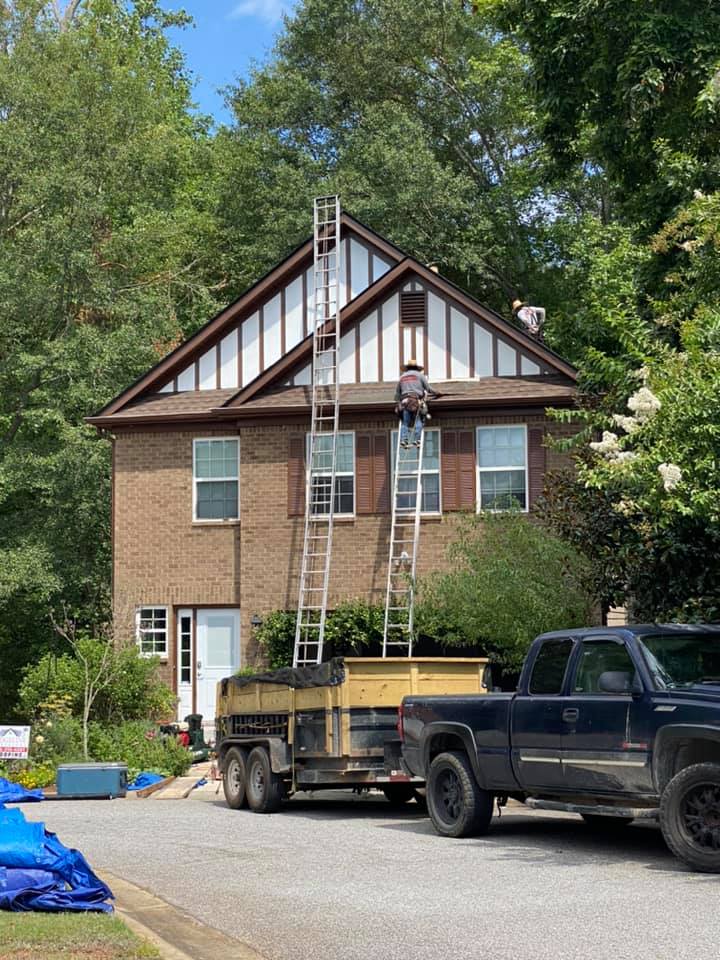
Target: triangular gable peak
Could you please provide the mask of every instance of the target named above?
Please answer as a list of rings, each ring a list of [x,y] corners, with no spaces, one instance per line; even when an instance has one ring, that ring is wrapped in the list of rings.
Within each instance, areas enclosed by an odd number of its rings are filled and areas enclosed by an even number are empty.
[[[313,242],[309,239],[234,302],[99,411],[96,417],[109,417],[140,397],[156,392],[169,393],[223,389],[240,390],[266,371],[307,336],[311,323]],[[340,279],[340,303],[344,304],[355,298],[404,258],[402,251],[348,214],[342,213],[343,270]]]
[[[308,261],[270,292],[266,300],[257,304],[196,357],[159,388],[159,392],[178,392],[195,390],[240,389],[252,382],[301,342],[311,330],[313,306],[313,276],[312,255]],[[366,234],[362,236],[346,222],[342,243],[342,270],[339,279],[339,303],[341,307],[355,298],[391,269],[400,256],[391,257],[393,251],[370,240]]]
[[[423,365],[431,381],[466,380],[488,377],[564,376],[574,380],[575,370],[550,350],[475,301],[448,281],[407,257],[343,311],[339,358],[339,378],[343,384],[395,382],[403,364],[413,358]],[[311,382],[312,344],[309,340],[251,385],[226,402],[226,407],[240,406],[244,401],[272,387],[306,385]]]

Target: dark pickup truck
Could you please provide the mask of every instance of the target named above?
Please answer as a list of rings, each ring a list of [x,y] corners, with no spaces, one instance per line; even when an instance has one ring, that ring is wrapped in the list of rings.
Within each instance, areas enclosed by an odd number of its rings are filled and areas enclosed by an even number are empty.
[[[667,845],[676,856],[696,870],[720,873],[720,625],[654,625],[615,628],[589,628],[539,635],[526,658],[516,693],[460,696],[407,696],[402,703],[399,720],[403,763],[409,773],[426,779],[428,808],[436,831],[443,836],[457,837],[483,834],[488,830],[496,800],[501,806],[510,796],[534,808],[578,812],[592,828],[617,828],[636,819],[658,819]]]

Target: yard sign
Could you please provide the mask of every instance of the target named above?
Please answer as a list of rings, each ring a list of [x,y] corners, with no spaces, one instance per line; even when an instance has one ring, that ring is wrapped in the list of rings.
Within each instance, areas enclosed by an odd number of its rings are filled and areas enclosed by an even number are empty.
[[[28,755],[30,732],[30,726],[0,726],[0,759],[27,759]]]

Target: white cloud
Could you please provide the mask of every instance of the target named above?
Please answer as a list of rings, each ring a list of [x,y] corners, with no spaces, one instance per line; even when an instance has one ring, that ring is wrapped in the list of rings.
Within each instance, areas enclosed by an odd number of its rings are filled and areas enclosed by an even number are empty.
[[[233,9],[229,16],[233,19],[252,17],[261,20],[271,26],[280,22],[284,13],[289,13],[293,5],[292,0],[242,0]]]

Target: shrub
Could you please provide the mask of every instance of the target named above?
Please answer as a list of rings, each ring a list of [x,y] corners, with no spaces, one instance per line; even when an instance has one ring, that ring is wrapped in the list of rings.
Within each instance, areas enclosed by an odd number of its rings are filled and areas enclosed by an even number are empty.
[[[192,764],[192,754],[173,737],[163,735],[153,725],[137,721],[130,721],[120,724],[110,724],[92,723],[89,729],[89,748],[91,757],[96,760],[110,762],[114,761],[127,763],[129,779],[133,779],[141,770],[147,770],[166,776],[183,776]]]
[[[157,678],[158,659],[142,657],[137,648],[133,645],[113,650],[108,666],[108,685],[98,693],[92,706],[91,718],[95,720],[116,721],[135,719],[162,719],[173,715],[176,699],[171,690]],[[38,663],[27,668],[20,686],[19,698],[23,712],[29,719],[40,716],[60,700],[73,716],[82,716],[85,692],[84,668],[73,652],[58,656],[48,653]],[[91,663],[100,664],[103,653],[107,650],[106,641],[86,638],[81,641],[83,651]]]
[[[520,666],[533,638],[541,632],[578,626],[592,622],[593,599],[584,586],[587,582],[587,562],[574,550],[538,523],[519,513],[470,515],[461,522],[458,539],[448,548],[453,570],[429,578],[421,584],[417,614],[419,632],[436,638],[445,646],[478,646],[505,668],[512,670]]]

